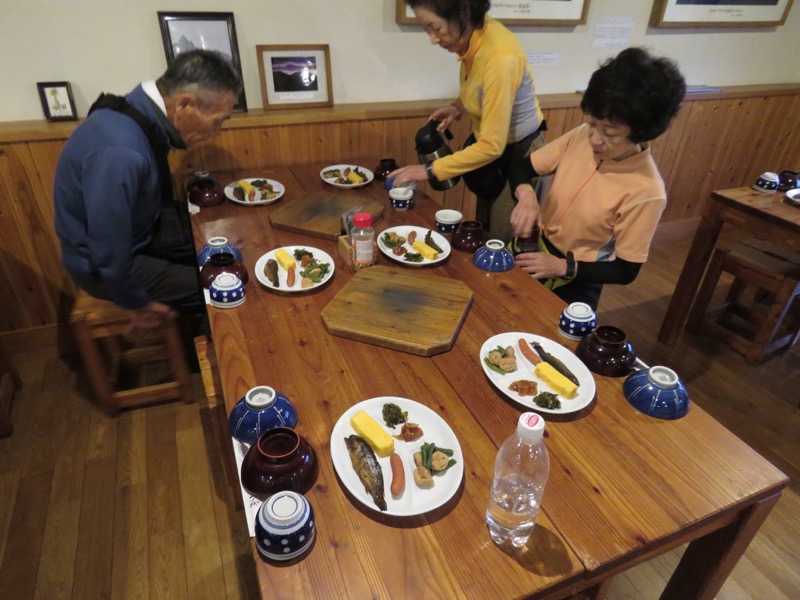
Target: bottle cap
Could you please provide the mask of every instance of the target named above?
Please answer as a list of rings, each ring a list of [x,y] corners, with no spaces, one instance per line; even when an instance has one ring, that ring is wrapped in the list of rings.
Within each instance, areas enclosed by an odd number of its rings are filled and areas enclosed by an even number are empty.
[[[356,213],[353,218],[354,225],[357,227],[362,228],[371,226],[371,215],[368,213],[361,212],[363,213]]]
[[[526,412],[520,416],[517,427],[517,433],[520,438],[527,443],[535,443],[541,440],[544,432],[545,425],[545,421],[539,414],[532,412]]]

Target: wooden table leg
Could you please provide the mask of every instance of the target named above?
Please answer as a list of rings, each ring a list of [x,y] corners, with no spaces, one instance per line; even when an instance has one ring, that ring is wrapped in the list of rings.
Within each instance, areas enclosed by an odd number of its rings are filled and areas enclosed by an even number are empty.
[[[672,344],[677,340],[686,320],[693,300],[718,238],[723,223],[720,217],[721,207],[719,203],[712,199],[706,209],[694,238],[660,329],[657,339],[666,344]]]
[[[753,505],[743,512],[741,518],[730,524],[690,543],[661,596],[661,600],[713,600],[767,516],[782,494],[778,493]]]

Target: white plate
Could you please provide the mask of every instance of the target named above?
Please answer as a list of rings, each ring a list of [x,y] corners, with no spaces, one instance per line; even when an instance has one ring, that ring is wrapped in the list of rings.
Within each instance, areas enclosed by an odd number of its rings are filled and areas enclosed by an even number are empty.
[[[332,186],[343,189],[351,189],[363,187],[370,183],[374,178],[373,172],[366,168],[360,166],[349,164],[338,164],[336,165],[331,165],[321,170],[320,175],[321,179]],[[357,184],[349,184],[337,183],[336,178],[327,178],[323,176],[323,172],[333,169],[339,169],[344,177],[344,170],[349,167],[352,170],[356,168],[367,177],[364,182]]]
[[[387,396],[365,400],[351,407],[339,418],[331,433],[331,455],[334,467],[340,479],[349,492],[364,505],[382,514],[398,516],[411,516],[426,513],[446,503],[456,492],[462,480],[464,471],[464,458],[457,438],[445,421],[436,413],[420,403],[404,398]],[[389,457],[376,457],[382,469],[387,510],[381,511],[367,492],[353,467],[345,441],[346,436],[356,434],[350,424],[351,417],[363,409],[391,434],[399,434],[401,425],[393,430],[385,426],[382,416],[383,405],[390,402],[397,404],[402,410],[408,412],[408,421],[420,425],[425,435],[412,443],[395,439],[395,452],[401,457],[405,470],[405,490],[399,498],[393,498],[391,492],[392,472]],[[413,476],[414,464],[413,455],[425,442],[434,443],[440,447],[452,449],[456,463],[441,475],[434,475],[435,484],[432,488],[422,489],[415,484]]]
[[[320,283],[316,283],[312,286],[307,288],[302,288],[300,272],[302,268],[299,261],[296,261],[296,280],[294,285],[291,289],[286,286],[287,272],[279,263],[278,271],[279,287],[275,287],[266,277],[264,270],[268,260],[274,258],[276,253],[280,248],[270,251],[260,257],[256,263],[255,268],[255,275],[259,283],[272,290],[295,293],[298,292],[307,292],[324,285],[333,277],[335,266],[333,258],[327,253],[319,249],[309,246],[285,246],[284,248],[293,258],[295,249],[304,249],[312,253],[315,258],[321,263],[330,263],[330,269]]]
[[[554,341],[538,335],[519,332],[509,332],[490,337],[481,347],[479,359],[481,366],[488,377],[496,387],[510,399],[527,408],[540,412],[559,414],[575,412],[587,406],[594,399],[596,387],[592,374],[577,356],[568,349]],[[513,382],[521,379],[535,381],[538,385],[538,392],[546,391],[553,392],[551,388],[534,375],[533,371],[535,366],[526,359],[519,350],[518,342],[521,337],[529,342],[534,341],[539,343],[544,350],[563,362],[566,367],[575,375],[579,382],[577,393],[573,399],[567,399],[560,395],[561,409],[551,409],[540,407],[533,402],[533,396],[521,396],[508,388]],[[516,352],[518,371],[502,375],[490,369],[483,360],[491,350],[499,345],[503,347],[513,346]]]
[[[285,187],[278,181],[263,177],[259,177],[257,178],[247,178],[234,181],[225,186],[224,191],[227,198],[235,203],[248,206],[259,206],[271,204],[278,201],[285,194]],[[277,194],[277,197],[267,200],[262,200],[253,202],[240,200],[234,196],[233,191],[238,182],[243,180],[252,184],[253,181],[260,180],[265,180],[272,185],[273,189]]]
[[[424,266],[438,263],[443,261],[451,254],[451,246],[445,237],[435,231],[421,227],[409,226],[396,226],[385,229],[377,236],[379,248],[384,255],[400,263],[410,266]],[[409,234],[412,230],[417,232],[417,239],[423,241],[428,231],[432,231],[432,239],[442,250],[438,257],[432,260],[424,257],[422,261],[416,263],[405,260],[403,256],[397,256],[392,252],[392,248],[386,245],[382,239],[385,233],[389,232],[393,232],[407,239]],[[416,252],[411,245],[406,242],[403,246],[410,252]]]
[[[794,206],[800,206],[800,188],[794,188],[786,191],[785,196],[785,202]]]

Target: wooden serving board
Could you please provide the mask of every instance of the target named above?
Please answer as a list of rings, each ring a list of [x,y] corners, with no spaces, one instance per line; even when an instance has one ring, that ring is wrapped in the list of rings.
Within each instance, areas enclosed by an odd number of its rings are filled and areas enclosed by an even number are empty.
[[[461,281],[421,273],[417,270],[408,270],[377,265],[365,268],[357,272],[321,312],[322,321],[328,332],[334,335],[423,356],[430,356],[450,350],[472,303],[473,291]]]
[[[308,235],[334,241],[341,235],[342,223],[341,217],[343,213],[357,206],[362,206],[362,212],[368,212],[372,217],[374,223],[383,213],[384,208],[383,204],[369,198],[357,195],[351,192],[323,191],[316,191],[307,193],[285,204],[270,215],[270,222],[274,228]]]

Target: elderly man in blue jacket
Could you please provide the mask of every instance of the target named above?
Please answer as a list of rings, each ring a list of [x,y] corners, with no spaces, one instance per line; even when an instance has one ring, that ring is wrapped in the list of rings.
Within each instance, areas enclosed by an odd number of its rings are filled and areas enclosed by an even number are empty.
[[[89,117],[74,132],[65,145],[57,165],[54,188],[55,228],[61,243],[62,263],[79,287],[94,295],[133,311],[132,328],[137,329],[155,328],[177,311],[186,314],[204,313],[203,297],[198,283],[196,259],[185,205],[174,202],[167,155],[171,148],[185,149],[215,137],[231,113],[242,84],[237,73],[221,54],[203,49],[179,54],[159,79],[142,83],[124,97],[102,94],[90,111]]]

